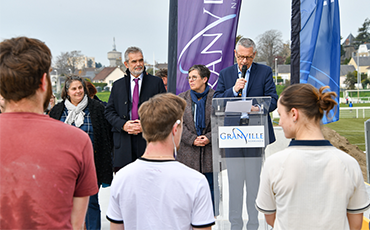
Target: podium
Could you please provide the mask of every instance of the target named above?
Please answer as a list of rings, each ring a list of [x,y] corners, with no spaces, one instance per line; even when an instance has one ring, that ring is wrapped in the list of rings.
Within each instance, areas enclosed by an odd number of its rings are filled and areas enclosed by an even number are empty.
[[[211,114],[212,136],[213,172],[214,182],[215,208],[216,224],[213,229],[247,229],[264,229],[265,221],[258,221],[258,212],[255,208],[255,198],[257,194],[261,167],[264,156],[265,147],[269,144],[268,115],[271,101],[271,97],[264,97],[242,98],[214,98],[212,101],[212,116]],[[254,107],[251,112],[251,106]]]

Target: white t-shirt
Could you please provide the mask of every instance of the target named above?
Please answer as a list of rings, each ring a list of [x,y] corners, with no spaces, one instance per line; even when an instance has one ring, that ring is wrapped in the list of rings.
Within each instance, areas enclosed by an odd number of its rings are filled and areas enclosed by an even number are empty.
[[[133,229],[190,230],[192,226],[197,228],[212,226],[215,222],[209,186],[204,175],[174,160],[151,160],[140,158],[121,169],[116,175],[112,183],[109,207],[107,211],[107,217],[111,222],[118,223],[124,223],[125,229]]]
[[[291,229],[310,230],[315,229],[330,230],[349,229],[347,213],[357,214],[363,212],[369,208],[370,202],[366,190],[363,177],[358,162],[346,153],[337,149],[331,145],[329,141],[301,141],[293,140],[288,148],[273,155],[267,158],[262,169],[259,190],[256,202],[257,209],[263,213],[268,214],[276,213],[276,217],[274,225],[274,230],[284,229],[285,230]]]

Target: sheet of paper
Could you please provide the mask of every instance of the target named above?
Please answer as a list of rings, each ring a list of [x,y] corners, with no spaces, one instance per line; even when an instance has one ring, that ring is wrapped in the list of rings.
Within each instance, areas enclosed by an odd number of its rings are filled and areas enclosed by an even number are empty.
[[[237,101],[229,101],[227,102],[225,112],[234,112],[249,113],[251,110],[252,104],[252,100],[239,100]]]

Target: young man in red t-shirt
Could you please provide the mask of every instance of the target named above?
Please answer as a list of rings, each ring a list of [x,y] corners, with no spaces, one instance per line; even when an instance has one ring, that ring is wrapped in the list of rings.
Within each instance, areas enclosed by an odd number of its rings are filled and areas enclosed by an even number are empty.
[[[92,144],[87,134],[78,129],[51,118],[43,114],[48,105],[52,93],[49,74],[51,62],[51,53],[48,47],[40,40],[23,37],[4,40],[0,45],[0,93],[4,99],[0,116],[0,203],[0,229],[80,229],[83,225],[89,197],[98,192],[97,182],[94,164]]]

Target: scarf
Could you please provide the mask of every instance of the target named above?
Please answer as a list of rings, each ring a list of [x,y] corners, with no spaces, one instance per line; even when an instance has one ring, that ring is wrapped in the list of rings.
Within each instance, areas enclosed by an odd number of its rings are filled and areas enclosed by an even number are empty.
[[[192,90],[190,90],[191,97],[192,101],[196,104],[196,123],[195,125],[197,134],[199,137],[202,133],[202,132],[205,127],[205,104],[208,92],[209,92],[209,87],[207,84],[206,87],[203,93],[198,93]],[[199,101],[197,100],[200,98],[201,98]]]
[[[64,104],[68,111],[68,115],[65,121],[65,123],[70,125],[74,122],[76,127],[80,127],[84,122],[84,117],[85,113],[83,111],[86,107],[88,103],[88,99],[86,93],[81,101],[77,106],[73,105],[69,100],[65,100]]]

